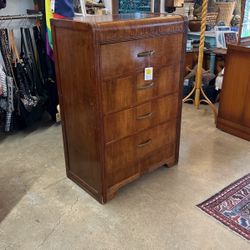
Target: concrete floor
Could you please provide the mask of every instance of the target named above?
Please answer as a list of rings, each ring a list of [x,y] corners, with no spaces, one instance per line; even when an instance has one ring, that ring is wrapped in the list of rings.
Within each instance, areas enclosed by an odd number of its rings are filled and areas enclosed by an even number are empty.
[[[0,145],[0,249],[61,249],[108,249],[141,249],[157,250],[164,249],[182,249],[187,250],[196,249],[241,250],[250,249],[249,243],[198,209],[195,205],[203,201],[235,180],[250,172],[250,143],[215,129],[212,113],[203,109],[197,111],[190,105],[184,105],[183,114],[180,159],[179,165],[170,169],[162,168],[121,189],[113,200],[104,206],[98,203],[76,185],[65,177],[65,172],[61,130],[60,126],[46,124],[42,127],[32,132],[22,132],[4,139]]]

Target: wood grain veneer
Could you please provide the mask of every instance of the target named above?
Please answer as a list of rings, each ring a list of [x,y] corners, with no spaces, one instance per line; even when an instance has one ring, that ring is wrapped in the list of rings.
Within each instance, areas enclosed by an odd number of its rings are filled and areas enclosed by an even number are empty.
[[[223,83],[220,100],[220,104],[219,109],[217,123],[217,128],[229,133],[247,140],[250,140],[250,69],[250,48],[248,47],[233,45],[228,45],[228,49],[227,53]]]

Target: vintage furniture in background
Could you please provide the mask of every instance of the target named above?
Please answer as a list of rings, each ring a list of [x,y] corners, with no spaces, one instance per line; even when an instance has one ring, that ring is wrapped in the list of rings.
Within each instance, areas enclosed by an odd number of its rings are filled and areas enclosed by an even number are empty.
[[[180,16],[172,16],[143,14],[138,20],[138,15],[129,14],[110,16],[82,17],[75,20],[52,20],[53,40],[61,109],[67,176],[82,187],[100,202],[104,203],[112,197],[120,187],[138,178],[144,173],[166,164],[171,167],[178,162],[183,78],[184,58],[186,40],[187,22]],[[148,77],[148,71],[149,67],[153,67],[153,78]]]
[[[209,70],[209,72],[213,73],[216,75],[224,68],[224,64],[226,55],[226,49],[220,49],[214,48],[216,49],[209,50],[205,50],[204,53],[203,67],[205,70]],[[196,50],[196,48],[189,51],[186,51],[185,62],[185,70],[186,68],[185,74],[186,74],[190,71],[186,69],[193,69],[198,62],[198,47]],[[211,54],[212,53],[216,55],[215,57],[214,72],[211,72],[210,70]]]
[[[215,32],[211,31],[206,31],[205,34],[205,41],[209,46],[211,49],[216,48],[216,36]],[[216,56],[211,50],[210,55],[210,66],[209,68],[211,73],[214,73],[215,67],[215,56]],[[188,32],[188,39],[193,40],[200,40],[201,34],[200,36],[200,32]]]
[[[250,141],[250,72],[249,68],[250,62],[250,48],[242,46],[233,45],[229,45],[227,53],[223,85],[221,93],[219,109],[218,117],[217,122],[217,128],[229,133]]]
[[[183,7],[184,3],[184,0],[164,0],[165,2],[165,10],[166,12],[170,12],[170,13],[175,11],[177,9],[175,8],[182,7]]]
[[[225,62],[227,53],[227,49],[214,48],[212,51],[216,56],[215,64],[215,68],[214,73],[217,75],[222,71],[225,66]]]
[[[250,46],[250,0],[243,0],[242,3],[242,15],[240,27],[239,38],[239,44]]]
[[[184,76],[185,76],[189,73],[189,69],[193,69],[196,64],[197,64],[198,60],[198,49],[193,49],[189,51],[186,51],[185,60],[185,71]]]
[[[223,22],[225,26],[230,26],[232,18],[233,18],[233,13],[236,5],[236,1],[232,1],[224,2],[221,1],[216,3],[219,8],[217,20],[217,22]]]
[[[222,130],[247,140],[250,140],[250,73],[249,69],[250,61],[250,0],[244,0],[242,3],[242,21],[241,21],[239,45],[229,45],[227,53],[224,77],[222,89],[218,116],[217,127]]]

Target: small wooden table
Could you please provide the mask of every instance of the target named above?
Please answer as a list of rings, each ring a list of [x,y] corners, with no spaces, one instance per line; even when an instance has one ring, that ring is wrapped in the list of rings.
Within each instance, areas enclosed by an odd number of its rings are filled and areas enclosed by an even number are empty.
[[[216,33],[213,31],[206,31],[205,34],[205,42],[209,44],[211,49],[216,48]],[[210,54],[210,64],[209,68],[211,73],[214,73],[215,69],[215,60],[216,56],[212,51]],[[191,40],[200,40],[200,32],[189,32],[188,35],[188,39]]]

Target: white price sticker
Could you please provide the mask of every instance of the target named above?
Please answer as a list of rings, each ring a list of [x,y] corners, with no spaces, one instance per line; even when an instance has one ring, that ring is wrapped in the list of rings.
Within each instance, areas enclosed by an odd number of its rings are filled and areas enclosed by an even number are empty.
[[[147,67],[146,69],[145,67],[144,76],[144,80],[147,80],[145,81],[149,80],[153,80],[153,67]]]

